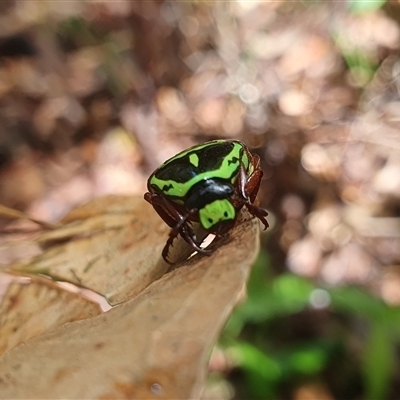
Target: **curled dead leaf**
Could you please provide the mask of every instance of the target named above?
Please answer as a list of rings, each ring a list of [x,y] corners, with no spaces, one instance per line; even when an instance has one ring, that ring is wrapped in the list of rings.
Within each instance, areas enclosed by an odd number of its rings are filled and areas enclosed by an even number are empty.
[[[217,248],[210,257],[194,256],[179,267],[149,285],[130,299],[99,316],[65,325],[27,341],[23,346],[17,346],[0,357],[0,398],[141,398],[197,398],[204,384],[208,359],[211,348],[243,290],[251,266],[258,252],[258,221],[251,219],[241,220],[224,241],[213,244]],[[138,239],[140,249],[131,254],[130,262],[134,265],[144,263],[143,258],[147,256],[146,264],[157,269],[161,249],[165,240],[166,230],[161,221],[153,221],[153,216],[133,200],[141,211],[126,219],[129,230],[112,229],[114,234],[106,240],[121,239],[128,233],[137,234],[138,225],[145,230]],[[105,230],[95,235],[104,241]],[[119,241],[114,250],[124,249]],[[130,280],[131,276],[123,275],[123,280]],[[116,253],[109,253],[109,257],[117,257]],[[116,261],[113,273],[118,273]],[[98,273],[107,273],[102,268]],[[89,245],[85,250],[93,251]]]
[[[74,210],[61,221],[63,226],[42,234],[37,240],[45,250],[38,256],[11,264],[7,269],[13,272],[33,274],[44,274],[55,280],[65,281],[94,291],[106,297],[111,304],[116,304],[134,296],[165,273],[169,267],[161,257],[161,252],[167,238],[169,229],[160,219],[149,204],[144,201],[142,197],[110,196],[94,200]],[[183,240],[174,242],[175,259],[182,261],[193,252]]]
[[[0,354],[2,354],[20,343],[24,343],[29,339],[42,333],[49,331],[66,323],[78,320],[92,317],[99,314],[101,310],[97,304],[76,293],[68,292],[52,282],[42,278],[34,277],[28,281],[17,280],[10,283],[4,295],[0,304]]]

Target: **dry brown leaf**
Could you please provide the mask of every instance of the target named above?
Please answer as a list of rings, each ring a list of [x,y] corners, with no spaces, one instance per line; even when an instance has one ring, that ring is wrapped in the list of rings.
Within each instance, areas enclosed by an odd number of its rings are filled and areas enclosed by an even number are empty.
[[[56,226],[58,225],[49,223],[50,222],[43,221],[33,218],[26,214],[17,210],[7,207],[1,204],[0,205],[0,216],[9,219],[22,219],[29,220],[37,224],[41,225],[45,228],[52,229],[58,227]]]
[[[56,280],[66,281],[92,290],[105,296],[111,304],[117,304],[134,296],[165,273],[169,267],[161,257],[161,252],[168,236],[169,228],[161,220],[150,205],[144,201],[142,197],[108,196],[93,201],[72,211],[62,222],[62,227],[43,234],[37,239],[46,249],[44,253],[33,258],[17,262],[9,266],[8,270],[32,274],[44,274]],[[185,242],[176,240],[173,247],[182,260],[186,259],[192,251]]]
[[[108,399],[135,398],[140,399],[153,398],[178,399],[198,397],[203,386],[209,354],[212,345],[241,294],[251,266],[258,252],[258,221],[251,219],[239,224],[226,239],[227,243],[217,243],[220,247],[209,257],[194,257],[178,268],[153,283],[134,298],[97,317],[65,325],[53,331],[32,339],[4,354],[0,359],[0,398],[91,398]],[[145,237],[151,236],[157,225],[149,214],[136,217],[147,222],[149,228],[137,221],[133,225],[141,224]],[[162,246],[154,236],[154,247],[149,246],[152,252],[158,252]],[[139,251],[139,263],[142,256]],[[142,248],[148,244],[141,243]]]
[[[66,323],[91,317],[98,315],[101,311],[99,305],[83,297],[76,293],[72,293],[62,289],[54,283],[44,279],[35,277],[29,282],[20,282],[16,281],[10,284],[0,304],[0,354],[33,337],[56,328]]]

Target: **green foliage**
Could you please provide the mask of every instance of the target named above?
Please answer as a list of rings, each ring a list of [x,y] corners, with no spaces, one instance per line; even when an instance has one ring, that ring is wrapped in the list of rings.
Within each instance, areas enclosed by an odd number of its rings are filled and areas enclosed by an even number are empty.
[[[310,295],[314,287],[309,281],[290,274],[284,274],[274,279],[266,273],[265,267],[269,265],[269,260],[266,254],[261,253],[252,271],[248,284],[248,297],[247,301],[238,307],[228,323],[225,331],[234,336],[241,330],[246,322],[256,323],[271,319],[275,317],[293,314],[302,310],[308,304]]]
[[[351,11],[359,13],[369,12],[374,11],[382,7],[386,2],[386,0],[348,0],[349,6],[351,10]]]
[[[318,345],[306,345],[308,346],[303,346],[291,352],[289,361],[291,368],[293,371],[307,375],[313,375],[319,373],[326,364],[328,352],[322,346]]]
[[[376,58],[376,54],[371,54],[365,49],[353,43],[345,36],[344,36],[339,33],[333,36],[336,44],[349,70],[350,76],[354,85],[361,87],[365,86],[372,78],[378,67],[378,61]]]
[[[384,6],[387,0],[347,0],[347,4],[350,10],[355,13],[363,13],[372,12],[377,10]],[[301,2],[305,7],[313,6],[319,3],[324,3],[324,1],[312,0],[306,0]]]
[[[366,398],[377,399],[385,398],[389,387],[390,380],[394,365],[395,344],[394,341],[390,340],[391,334],[391,330],[388,323],[384,321],[381,322],[373,321],[369,334],[365,344],[363,371],[366,389]]]
[[[243,368],[249,392],[253,398],[269,398],[274,395],[274,387],[275,383],[279,382],[282,376],[283,372],[281,363],[273,357],[262,351],[252,344],[244,342],[236,342],[232,347],[232,355]]]
[[[287,273],[275,277],[271,274],[268,255],[262,252],[253,270],[248,285],[248,299],[235,311],[227,325],[221,342],[243,373],[248,393],[254,398],[275,398],[280,396],[279,387],[291,388],[304,379],[315,382],[323,381],[326,376],[334,376],[326,384],[335,383],[334,391],[338,391],[341,398],[357,396],[361,398],[384,398],[388,395],[395,366],[395,347],[400,341],[400,308],[390,307],[364,290],[356,287],[334,287],[322,289],[328,300],[327,307],[323,309],[313,308],[311,299],[318,286],[306,279]],[[307,326],[292,321],[309,321],[310,331],[306,336],[303,331]],[[361,381],[353,382],[354,376]]]

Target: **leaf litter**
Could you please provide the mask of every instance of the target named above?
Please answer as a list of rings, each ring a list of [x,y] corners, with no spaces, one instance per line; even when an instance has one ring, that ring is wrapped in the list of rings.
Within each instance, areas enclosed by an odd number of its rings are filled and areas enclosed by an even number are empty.
[[[3,311],[9,310],[13,293],[17,292],[20,297],[35,302],[40,292],[43,308],[38,315],[50,320],[63,312],[64,305],[74,303],[70,299],[81,298],[80,293],[59,295],[54,305],[55,284],[35,275],[45,272],[48,276],[93,289],[119,304],[108,311],[97,316],[91,306],[77,315],[66,311],[71,317],[43,329],[29,340],[28,335],[14,338],[13,328],[20,319],[14,317],[4,324],[8,328],[10,345],[0,359],[0,398],[142,398],[191,398],[200,396],[206,377],[207,365],[211,349],[235,304],[241,299],[248,275],[259,248],[259,222],[243,212],[237,225],[228,236],[218,243],[210,244],[216,248],[211,256],[194,256],[188,259],[191,251],[183,240],[174,247],[174,256],[187,259],[167,274],[168,265],[161,259],[161,251],[168,234],[168,228],[141,198],[118,196],[110,196],[96,200],[71,212],[62,222],[62,227],[42,234],[39,240],[44,249],[42,254],[25,261],[19,261],[8,267],[8,271],[33,277],[30,283],[18,287],[12,284],[2,303]],[[30,313],[26,308],[25,330],[29,331]],[[17,313],[22,302],[13,303]],[[89,268],[90,261],[100,264]]]

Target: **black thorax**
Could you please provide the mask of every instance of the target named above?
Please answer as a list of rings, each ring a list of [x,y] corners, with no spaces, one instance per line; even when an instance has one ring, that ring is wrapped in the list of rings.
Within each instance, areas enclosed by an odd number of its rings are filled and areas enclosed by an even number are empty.
[[[185,204],[188,210],[194,209],[198,210],[202,208],[206,205],[211,203],[216,200],[230,198],[234,193],[234,187],[228,182],[222,179],[214,178],[200,181],[191,188],[187,194]]]

